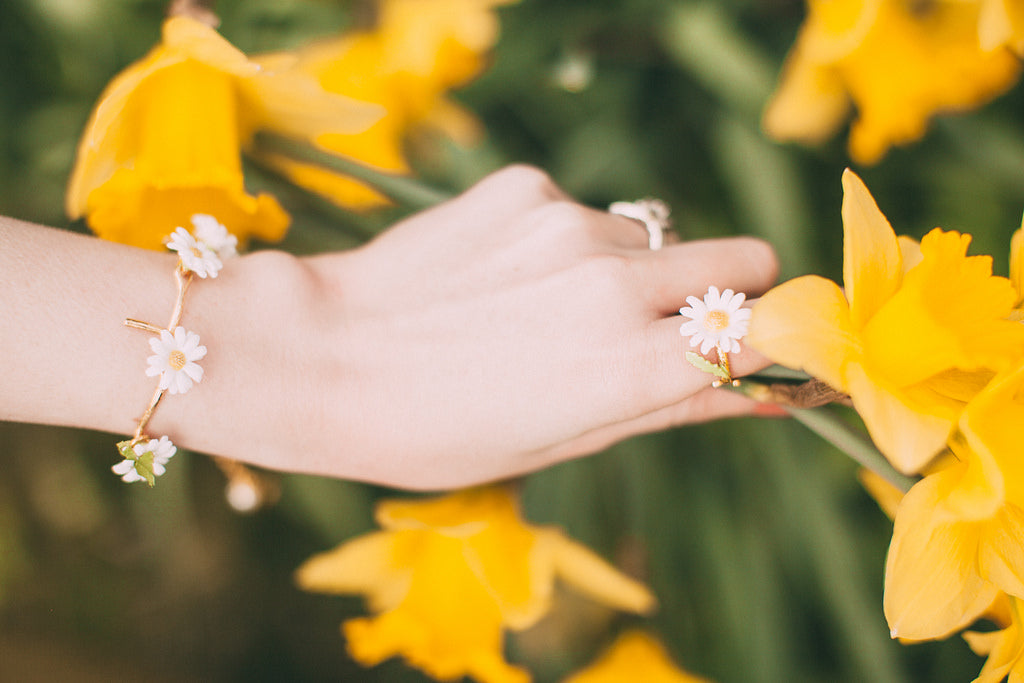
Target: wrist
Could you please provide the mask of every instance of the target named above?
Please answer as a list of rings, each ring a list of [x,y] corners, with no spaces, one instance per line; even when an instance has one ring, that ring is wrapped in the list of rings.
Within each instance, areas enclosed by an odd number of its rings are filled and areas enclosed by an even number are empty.
[[[279,251],[262,251],[229,260],[216,279],[196,280],[189,289],[181,325],[198,335],[208,354],[202,359],[203,379],[184,395],[165,395],[150,424],[149,434],[165,434],[184,448],[285,470],[299,434],[308,427],[304,424],[307,411],[314,410],[311,400],[316,392],[303,395],[315,372],[312,354],[305,353],[304,345],[315,346],[315,278],[302,260]]]

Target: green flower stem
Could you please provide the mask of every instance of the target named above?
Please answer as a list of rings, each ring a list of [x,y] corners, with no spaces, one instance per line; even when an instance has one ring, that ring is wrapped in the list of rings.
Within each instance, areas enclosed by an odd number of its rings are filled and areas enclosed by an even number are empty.
[[[813,432],[843,452],[860,465],[874,472],[905,493],[916,483],[917,478],[904,475],[896,470],[865,434],[848,424],[829,405],[815,408],[800,408],[782,405],[782,407],[795,419]],[[742,378],[738,391],[759,400],[770,384],[751,377]]]
[[[294,161],[311,164],[364,182],[396,202],[415,210],[428,208],[451,198],[452,194],[430,187],[413,178],[383,172],[350,159],[321,150],[306,143],[268,132],[256,133],[253,143],[253,155],[258,162],[262,155],[268,154],[285,156]]]
[[[866,437],[847,424],[828,407],[810,409],[786,407],[787,412],[796,420],[846,454],[859,464],[871,470],[905,493],[916,483],[916,479],[899,473]]]

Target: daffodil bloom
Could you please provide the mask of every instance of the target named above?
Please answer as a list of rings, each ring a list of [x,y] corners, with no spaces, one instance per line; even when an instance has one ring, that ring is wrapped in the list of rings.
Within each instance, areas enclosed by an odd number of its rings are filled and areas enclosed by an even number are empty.
[[[503,629],[522,630],[536,623],[550,608],[556,578],[609,606],[634,612],[647,612],[655,606],[653,596],[640,584],[620,574],[586,548],[570,540],[558,529],[528,525],[521,520],[516,502],[506,487],[494,486],[461,491],[437,498],[383,501],[375,513],[384,530],[360,536],[334,550],[311,558],[297,571],[297,583],[306,590],[342,594],[364,594],[375,617],[351,619],[342,626],[352,657],[368,667],[396,655],[435,678],[450,681],[466,675],[484,683],[520,683],[530,680],[526,672],[505,662],[502,652]]]
[[[405,149],[409,134],[423,128],[435,128],[466,144],[479,136],[480,127],[474,116],[446,96],[447,91],[466,84],[485,67],[487,53],[498,39],[499,25],[493,8],[514,0],[383,0],[379,6],[376,25],[370,30],[355,32],[303,49],[293,70],[315,77],[325,90],[381,106],[387,113],[369,129],[357,133],[335,130],[316,138],[322,148],[386,172],[403,173],[409,170]],[[385,199],[361,182],[328,173],[321,168],[270,155],[264,158],[299,184],[324,195],[345,208],[365,208],[382,203]],[[262,58],[263,63],[274,64],[278,57],[272,54]]]
[[[887,560],[884,605],[892,635],[913,640],[941,638],[970,624],[988,608],[1001,592],[1024,599],[1024,475],[1024,444],[1019,435],[1024,419],[1024,364],[998,377],[967,405],[950,445],[953,456],[946,467],[926,477],[909,490],[897,509],[893,536]]]
[[[199,344],[200,336],[178,325],[172,333],[167,330],[161,330],[160,337],[150,338],[150,345],[154,355],[147,358],[148,366],[146,370],[147,376],[160,376],[159,389],[174,394],[185,393],[192,387],[193,382],[198,383],[202,380],[204,373],[202,368],[196,361],[201,360],[207,353],[206,347]]]
[[[677,667],[661,643],[648,633],[638,630],[630,630],[620,635],[604,654],[588,667],[566,679],[563,683],[621,683],[625,681],[641,681],[645,683],[709,683],[708,679],[691,674]]]
[[[680,315],[691,319],[680,325],[680,334],[690,338],[690,346],[700,346],[700,353],[707,353],[713,348],[720,348],[723,352],[736,353],[740,351],[739,341],[747,332],[751,313],[749,309],[743,309],[742,305],[745,300],[745,294],[741,293],[736,294],[730,288],[721,293],[712,285],[702,300],[694,296],[687,297],[688,307],[680,308]]]
[[[1003,594],[999,596],[993,606],[985,616],[998,625],[998,630],[987,632],[965,632],[964,637],[975,654],[989,656],[982,670],[973,683],[1000,683],[1009,677],[1009,683],[1020,683],[1024,678],[1024,628],[1022,628],[1022,611],[1024,607],[1020,599]]]
[[[380,115],[378,108],[321,91],[311,79],[262,68],[219,36],[215,30],[191,18],[177,16],[164,22],[162,41],[149,54],[114,78],[105,90],[84,131],[66,197],[66,211],[72,219],[85,216],[90,227],[102,238],[159,250],[164,237],[197,213],[215,215],[237,238],[281,239],[290,219],[277,200],[267,194],[249,195],[244,186],[240,151],[257,129],[269,129],[309,140],[327,129],[351,133],[365,129]]]
[[[991,43],[1010,40],[1004,36],[1007,22],[986,19],[987,32],[1001,37],[986,37],[987,48],[979,40],[982,0],[808,0],[808,17],[786,62],[780,84],[765,112],[764,129],[776,139],[816,144],[830,137],[844,122],[853,104],[858,114],[850,130],[849,153],[860,164],[876,163],[891,146],[914,142],[925,134],[929,118],[937,113],[968,110],[978,107],[1010,88],[1019,79],[1020,62],[1010,50]],[[998,7],[1018,6],[1015,0],[985,0],[985,17],[996,14]]]
[[[157,439],[151,439],[134,444],[126,453],[128,457],[112,467],[112,471],[120,476],[124,482],[148,481],[152,486],[152,478],[164,474],[166,470],[166,464],[175,453],[177,449],[165,435]]]
[[[849,396],[876,444],[898,470],[906,474],[917,473],[942,449],[964,406],[998,371],[1018,361],[1024,349],[1024,326],[1008,319],[1018,295],[1008,279],[991,275],[991,257],[965,255],[971,236],[935,229],[923,238],[919,247],[908,240],[899,240],[860,179],[848,170],[843,176],[844,276],[845,291],[831,281],[815,276],[798,277],[771,290],[754,306],[747,343],[780,364],[802,369]]]

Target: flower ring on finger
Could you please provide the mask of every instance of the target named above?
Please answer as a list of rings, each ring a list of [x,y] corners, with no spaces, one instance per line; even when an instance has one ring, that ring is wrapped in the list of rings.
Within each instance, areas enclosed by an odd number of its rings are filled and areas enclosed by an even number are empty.
[[[671,227],[670,210],[667,204],[661,200],[654,198],[644,198],[631,202],[621,201],[612,203],[608,209],[610,213],[632,219],[641,223],[648,233],[648,247],[655,252],[663,247],[665,235],[665,231]]]

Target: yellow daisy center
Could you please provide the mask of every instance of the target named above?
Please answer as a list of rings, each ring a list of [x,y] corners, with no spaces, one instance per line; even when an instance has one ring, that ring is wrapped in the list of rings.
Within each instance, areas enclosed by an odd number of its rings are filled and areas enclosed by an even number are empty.
[[[178,371],[182,370],[185,366],[187,362],[187,358],[183,352],[179,350],[172,350],[168,357],[168,364],[173,370]]]
[[[716,331],[725,329],[729,324],[729,316],[727,312],[720,310],[712,310],[707,313],[704,319],[704,324],[707,329]]]

